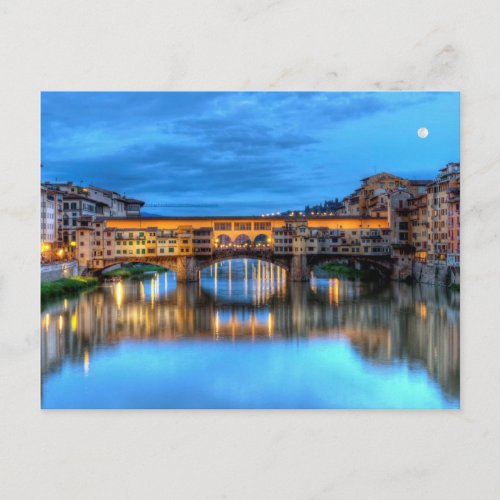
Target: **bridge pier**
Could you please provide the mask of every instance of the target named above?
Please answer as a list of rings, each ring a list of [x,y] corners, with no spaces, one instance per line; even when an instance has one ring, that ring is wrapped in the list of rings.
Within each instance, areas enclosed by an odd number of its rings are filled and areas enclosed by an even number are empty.
[[[290,281],[295,282],[304,282],[309,281],[310,277],[310,269],[307,262],[307,255],[293,255],[291,260],[290,271]]]
[[[198,269],[196,258],[191,256],[178,256],[177,259],[177,277],[176,275],[177,282],[195,282],[199,280]]]

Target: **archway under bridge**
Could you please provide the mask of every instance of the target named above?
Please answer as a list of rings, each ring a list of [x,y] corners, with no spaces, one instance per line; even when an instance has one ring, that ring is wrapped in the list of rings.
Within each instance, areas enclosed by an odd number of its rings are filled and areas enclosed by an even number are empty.
[[[144,264],[154,264],[176,273],[177,282],[185,282],[198,281],[201,270],[215,263],[236,259],[253,259],[277,265],[284,269],[287,274],[287,279],[291,281],[306,281],[310,280],[311,270],[316,266],[331,263],[339,263],[346,262],[351,263],[360,268],[373,268],[377,270],[385,277],[390,277],[393,267],[393,261],[389,256],[377,257],[364,256],[300,255],[286,255],[276,254],[271,247],[257,247],[238,247],[218,248],[213,251],[211,255],[147,256],[135,258],[133,256],[109,259],[103,268],[95,269],[89,269],[90,274],[98,276],[105,270],[117,264],[131,263]]]
[[[329,255],[325,256],[317,255],[309,255],[307,261],[307,265],[310,271],[317,267],[332,264],[343,264],[351,266],[358,270],[372,270],[377,272],[381,278],[388,279],[392,278],[393,266],[393,260],[390,256],[370,257],[371,256],[355,255],[348,256],[342,255]]]
[[[101,268],[88,270],[90,274],[96,277],[105,276],[106,274],[115,270],[125,269],[129,268],[132,269],[137,266],[154,265],[162,268],[166,271],[177,272],[177,263],[175,258],[170,258],[166,259],[152,257],[150,258],[144,257],[146,258],[126,258],[114,259]]]
[[[290,264],[284,259],[274,258],[271,256],[262,255],[258,256],[253,253],[246,254],[241,252],[236,252],[232,254],[228,253],[225,255],[219,255],[211,259],[200,262],[198,267],[200,272],[216,264],[221,264],[235,260],[243,260],[252,261],[275,265],[287,273],[290,271]]]

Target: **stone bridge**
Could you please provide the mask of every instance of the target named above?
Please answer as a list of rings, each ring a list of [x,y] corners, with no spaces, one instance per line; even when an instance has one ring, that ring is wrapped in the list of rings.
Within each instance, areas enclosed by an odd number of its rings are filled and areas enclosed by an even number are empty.
[[[155,256],[117,257],[112,260],[108,260],[105,267],[94,271],[90,270],[92,274],[98,275],[116,264],[133,262],[159,265],[176,273],[178,282],[193,282],[199,280],[199,272],[216,263],[232,259],[253,259],[271,263],[285,269],[289,281],[300,282],[308,281],[315,266],[336,262],[343,262],[355,265],[356,269],[376,269],[382,276],[391,277],[393,269],[393,263],[391,258],[387,256],[376,257],[370,256],[344,255],[326,254],[328,255],[314,254],[307,255],[303,254],[289,255],[275,254],[272,248],[227,248],[214,250],[211,256],[199,256],[195,255],[183,256]]]

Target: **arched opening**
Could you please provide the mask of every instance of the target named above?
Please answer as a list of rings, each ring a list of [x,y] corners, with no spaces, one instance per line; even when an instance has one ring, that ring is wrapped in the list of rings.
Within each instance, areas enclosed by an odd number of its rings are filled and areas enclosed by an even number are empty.
[[[224,234],[220,234],[216,239],[217,246],[222,247],[229,246],[231,242],[231,238],[228,236]]]
[[[241,234],[237,236],[235,240],[235,245],[238,247],[247,247],[251,246],[251,241],[247,234]]]
[[[176,272],[175,266],[169,266],[162,263],[143,261],[119,261],[100,269],[96,269],[92,274],[97,277],[108,278],[112,277],[119,278],[137,278],[146,276],[150,274],[168,272]]]
[[[346,256],[339,255],[335,257],[331,256],[314,256],[310,261],[311,268],[316,272],[327,272],[340,278],[344,278],[352,280],[359,279],[366,281],[386,280],[390,278],[391,268],[383,263],[369,258]]]
[[[269,242],[269,238],[265,235],[263,234],[259,234],[254,240],[254,245],[257,247],[268,246]]]
[[[236,261],[247,261],[248,265],[252,266],[256,266],[260,263],[262,265],[270,265],[276,268],[280,267],[280,272],[285,273],[289,273],[289,267],[284,261],[261,258],[257,258],[250,253],[246,254],[242,253],[243,254],[226,255],[220,258],[204,262],[200,264],[199,269],[202,273],[205,273],[217,264],[220,268],[229,265],[230,261],[232,264]]]

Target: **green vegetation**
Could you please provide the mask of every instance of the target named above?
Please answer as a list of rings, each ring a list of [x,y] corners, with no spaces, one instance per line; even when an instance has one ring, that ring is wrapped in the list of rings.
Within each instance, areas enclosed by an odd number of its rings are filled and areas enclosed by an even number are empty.
[[[345,264],[332,263],[321,266],[321,269],[327,272],[332,276],[338,278],[342,278],[353,281],[354,280],[359,279],[363,281],[377,281],[381,278],[378,272],[373,270],[358,270],[351,266]]]
[[[98,284],[98,279],[89,277],[75,276],[77,277],[65,278],[41,284],[41,300],[43,302],[51,298],[60,297],[60,296],[74,294],[86,289],[94,287]]]
[[[103,273],[103,277],[117,277],[135,279],[139,279],[143,278],[144,274],[150,272],[166,272],[167,270],[163,267],[151,264],[146,264],[142,265],[126,266],[119,269],[108,272]]]
[[[458,284],[451,284],[449,287],[451,290],[460,291],[460,285]]]

